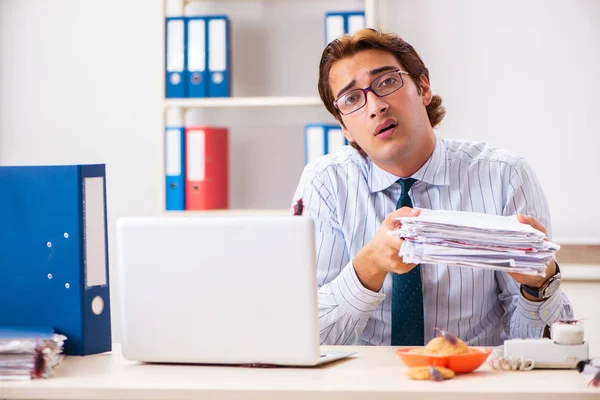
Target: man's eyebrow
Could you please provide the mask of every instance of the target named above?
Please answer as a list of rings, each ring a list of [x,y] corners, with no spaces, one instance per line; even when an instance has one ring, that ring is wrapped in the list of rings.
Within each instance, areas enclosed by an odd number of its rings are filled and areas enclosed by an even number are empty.
[[[336,96],[336,98],[339,98],[341,94],[348,90],[349,89],[353,86],[355,85],[356,81],[354,78],[352,81],[341,89]]]
[[[400,69],[396,66],[383,66],[370,71],[369,74],[372,77],[386,71],[395,70]]]
[[[396,66],[383,66],[369,71],[369,75],[372,77],[386,71],[395,70],[399,68]],[[349,89],[356,84],[356,80],[354,78],[350,83],[345,86],[337,93],[336,98],[339,98],[340,95]]]

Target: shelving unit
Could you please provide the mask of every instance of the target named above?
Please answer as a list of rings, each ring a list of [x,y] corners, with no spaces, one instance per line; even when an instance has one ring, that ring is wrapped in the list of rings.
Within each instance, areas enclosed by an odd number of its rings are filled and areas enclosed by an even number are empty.
[[[218,98],[165,98],[164,91],[165,84],[163,73],[161,85],[163,102],[163,113],[162,124],[160,133],[161,143],[163,143],[164,128],[165,122],[164,114],[169,107],[178,107],[185,110],[194,109],[210,108],[215,109],[219,108],[228,109],[237,108],[241,109],[248,108],[287,108],[294,107],[324,109],[321,101],[316,92],[316,81],[315,83],[315,96],[253,96]],[[363,0],[362,5],[365,13],[366,27],[379,27],[382,3],[386,0]],[[272,214],[289,213],[288,209],[250,209],[246,207],[241,209],[213,210],[204,212],[188,211],[182,211],[187,215],[218,215],[224,213],[267,213]],[[217,3],[226,3],[228,0],[183,0],[184,7],[191,3]],[[248,0],[247,3],[258,3],[265,2],[283,4],[285,1],[271,0]],[[160,46],[162,56],[161,65],[165,64],[164,54],[165,38],[163,33]],[[167,0],[163,0],[163,32],[165,31],[164,20],[167,14]],[[309,2],[305,5],[319,4],[320,2]],[[160,169],[164,171],[164,158]],[[234,70],[232,80],[236,79]],[[338,7],[343,7],[343,1]],[[163,211],[165,206],[163,196]]]

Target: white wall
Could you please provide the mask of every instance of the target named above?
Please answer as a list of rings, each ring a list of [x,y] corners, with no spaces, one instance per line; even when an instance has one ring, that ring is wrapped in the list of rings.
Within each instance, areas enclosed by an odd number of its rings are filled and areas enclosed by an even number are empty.
[[[399,33],[414,46],[428,67],[434,92],[441,95],[447,108],[447,115],[441,126],[442,136],[485,141],[521,154],[533,165],[548,199],[552,216],[554,240],[563,243],[600,243],[600,214],[597,210],[597,200],[600,196],[600,186],[596,184],[600,170],[600,130],[597,120],[600,107],[600,2],[593,0],[452,0],[395,0],[386,2],[386,11],[382,18],[383,26]]]
[[[599,108],[600,2],[589,0],[512,0],[496,1],[388,0],[384,23],[400,33],[416,47],[430,69],[434,91],[442,95],[449,111],[442,129],[443,136],[482,139],[523,154],[536,168],[546,192],[554,218],[554,237],[560,241],[600,241],[600,213],[593,211],[600,190],[595,184],[595,172],[600,170],[596,153],[599,142],[595,113]],[[0,0],[0,165],[31,164],[106,163],[114,337],[119,338],[118,282],[115,271],[115,220],[121,216],[160,214],[163,206],[162,149],[162,2],[158,0]],[[316,95],[317,66],[323,41],[323,13],[328,10],[361,8],[361,0],[296,1],[288,0],[223,1],[208,3],[209,10],[231,14],[233,33],[233,94],[237,96],[258,95]],[[235,208],[287,208],[303,165],[303,123],[332,121],[322,107],[311,108],[213,109],[199,111],[209,124],[229,125],[231,130],[231,205]],[[558,186],[568,181],[568,196]]]

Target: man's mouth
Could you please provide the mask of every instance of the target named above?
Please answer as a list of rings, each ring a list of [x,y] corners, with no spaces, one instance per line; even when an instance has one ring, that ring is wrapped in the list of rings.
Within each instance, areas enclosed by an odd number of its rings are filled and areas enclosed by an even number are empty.
[[[378,125],[375,131],[375,136],[385,132],[394,128],[398,125],[397,124],[395,120],[388,119],[381,124]]]

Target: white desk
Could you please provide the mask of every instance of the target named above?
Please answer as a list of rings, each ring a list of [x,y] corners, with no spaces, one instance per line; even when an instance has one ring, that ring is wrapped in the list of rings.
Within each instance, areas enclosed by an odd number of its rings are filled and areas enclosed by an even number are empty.
[[[462,399],[507,400],[600,399],[600,388],[586,387],[591,376],[578,374],[575,370],[536,370],[528,372],[493,372],[485,366],[474,373],[460,376],[440,383],[410,380],[405,374],[406,369],[390,347],[353,347],[358,356],[316,368],[279,368],[257,369],[252,368],[178,365],[150,365],[124,361],[117,344],[112,354],[83,357],[67,357],[52,379],[27,382],[0,382],[0,399],[88,399],[92,400],[133,399],[318,399],[344,400],[361,399],[426,399],[447,400]]]

